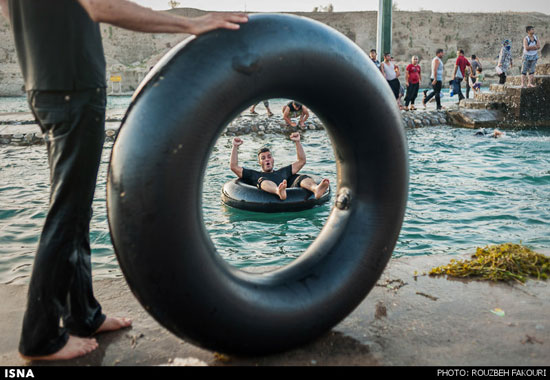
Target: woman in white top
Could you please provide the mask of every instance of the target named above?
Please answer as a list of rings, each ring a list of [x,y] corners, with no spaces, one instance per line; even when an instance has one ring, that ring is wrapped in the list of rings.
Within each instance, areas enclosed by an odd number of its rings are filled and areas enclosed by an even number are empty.
[[[391,53],[384,53],[384,60],[381,64],[380,67],[382,73],[388,82],[396,99],[398,105],[401,109],[401,105],[399,103],[400,83],[398,77],[400,74],[399,69],[391,60]]]
[[[534,34],[535,30],[533,26],[527,26],[526,30],[527,34],[523,41],[523,63],[521,80],[522,84],[522,87],[525,87],[525,79],[528,75],[528,87],[536,87],[532,82],[534,76],[535,68],[538,57],[538,52],[537,52],[540,48],[540,42]]]

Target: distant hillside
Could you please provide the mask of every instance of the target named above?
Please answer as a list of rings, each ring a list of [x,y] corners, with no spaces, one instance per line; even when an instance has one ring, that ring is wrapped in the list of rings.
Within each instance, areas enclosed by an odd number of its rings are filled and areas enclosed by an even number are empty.
[[[393,49],[392,53],[402,67],[409,62],[412,55],[420,56],[422,69],[427,73],[429,62],[439,46],[452,56],[458,48],[465,49],[467,56],[475,54],[481,57],[490,79],[500,47],[501,41],[506,38],[512,41],[516,68],[521,64],[521,41],[525,34],[525,25],[532,25],[536,26],[536,33],[542,43],[542,61],[550,61],[550,16],[539,13],[438,13],[429,11],[415,12],[395,11],[393,18]],[[133,91],[149,69],[153,65],[169,50],[187,36],[181,35],[134,33],[102,23],[101,28],[108,69],[108,79],[112,75],[121,76],[122,83],[109,83],[116,90]],[[376,47],[377,12],[307,12],[293,13],[320,21],[338,30],[352,40],[366,52]],[[0,96],[21,95],[23,82],[20,74],[12,38],[8,22],[0,18]],[[167,12],[194,17],[206,13],[196,9],[183,8],[171,10]],[[450,69],[453,59],[447,63],[446,68]]]

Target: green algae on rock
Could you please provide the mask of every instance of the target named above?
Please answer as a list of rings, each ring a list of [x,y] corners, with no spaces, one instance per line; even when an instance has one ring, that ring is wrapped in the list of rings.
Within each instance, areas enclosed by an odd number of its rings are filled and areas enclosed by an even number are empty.
[[[447,275],[451,277],[472,277],[483,280],[498,281],[509,281],[514,280],[524,284],[528,277],[546,280],[550,275],[550,257],[537,253],[526,247],[519,244],[506,243],[504,244],[494,245],[483,248],[478,247],[471,260],[458,260],[452,259],[448,265],[432,268],[429,273],[430,276]]]

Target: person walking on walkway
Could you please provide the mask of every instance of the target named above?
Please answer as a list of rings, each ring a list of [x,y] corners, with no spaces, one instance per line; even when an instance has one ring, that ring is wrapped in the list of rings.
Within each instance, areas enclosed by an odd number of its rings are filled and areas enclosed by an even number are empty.
[[[405,110],[409,110],[409,103],[411,103],[410,110],[416,110],[414,103],[418,93],[421,80],[421,69],[418,63],[419,60],[417,56],[413,56],[411,60],[413,62],[406,67],[406,71],[405,84],[407,88],[405,99]]]
[[[506,84],[506,75],[509,69],[511,69],[513,64],[510,41],[507,39],[502,42],[502,46],[499,54],[497,67],[496,68],[497,73],[500,77],[499,84]]]
[[[470,63],[471,63],[471,70],[468,83],[467,82],[466,91],[466,98],[469,98],[470,88],[471,90],[471,85],[475,84],[477,77],[476,78],[477,69],[482,67],[478,57],[476,55],[472,55]]]
[[[453,93],[458,94],[459,102],[465,98],[461,90],[461,83],[465,77],[467,79],[467,66],[471,72],[471,65],[469,61],[465,58],[463,49],[459,49],[457,52],[457,57],[453,71],[452,81],[453,85]],[[453,96],[453,94],[450,95]]]
[[[41,235],[31,275],[19,347],[20,356],[29,360],[65,360],[88,354],[99,346],[93,335],[102,332],[116,330],[131,326],[132,320],[105,316],[92,288],[91,257],[89,230],[96,179],[105,138],[106,68],[99,23],[103,22],[134,31],[158,33],[184,33],[198,35],[218,28],[239,29],[239,24],[248,20],[247,15],[230,13],[208,14],[195,18],[182,17],[145,8],[126,0],[0,0],[2,11],[10,22],[30,107],[44,134],[48,156],[51,183],[49,208]]]
[[[399,100],[400,90],[400,83],[398,78],[400,74],[399,69],[392,61],[391,53],[384,53],[384,60],[381,65],[381,71],[388,83],[395,97],[398,107],[401,108]]]
[[[532,83],[535,71],[536,64],[538,59],[538,51],[540,48],[540,42],[535,34],[535,28],[532,26],[527,26],[526,29],[527,35],[523,41],[523,58],[521,82],[522,87],[525,87],[525,79],[527,76],[527,87],[534,87],[536,86]]]
[[[442,59],[444,55],[444,50],[440,48],[436,50],[436,56],[433,58],[431,66],[431,73],[430,77],[433,90],[428,94],[428,91],[424,91],[424,97],[422,101],[423,106],[426,108],[426,104],[435,96],[437,111],[443,108],[441,105],[440,95],[442,87],[444,66]]]

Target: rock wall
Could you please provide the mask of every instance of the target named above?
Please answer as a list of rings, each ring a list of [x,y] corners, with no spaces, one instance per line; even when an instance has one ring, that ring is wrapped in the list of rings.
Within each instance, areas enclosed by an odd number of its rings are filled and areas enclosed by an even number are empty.
[[[536,87],[521,87],[521,76],[509,77],[504,85],[500,84],[491,84],[489,92],[478,94],[472,99],[465,99],[460,102],[461,109],[449,112],[449,119],[452,124],[472,128],[482,127],[487,128],[497,127],[502,128],[545,127],[550,127],[550,108],[547,104],[550,100],[550,64],[541,63],[537,66],[533,83]]]
[[[430,62],[436,49],[442,47],[448,54],[445,66],[448,77],[454,64],[453,56],[458,48],[463,48],[468,56],[475,54],[479,56],[484,67],[488,83],[495,82],[494,68],[501,41],[505,38],[512,40],[516,71],[521,63],[521,41],[525,33],[525,25],[532,25],[536,26],[536,33],[542,43],[541,62],[550,62],[550,16],[539,13],[438,13],[429,11],[415,12],[395,11],[393,19],[393,54],[402,71],[410,61],[412,55],[418,55],[424,75],[422,86],[426,88],[430,67]],[[148,34],[132,32],[108,25],[102,23],[101,28],[107,64],[108,87],[116,92],[132,92],[149,69],[169,50],[188,36],[168,34]],[[366,52],[376,47],[377,12],[303,12],[294,14],[315,19],[338,30],[356,43]],[[23,83],[8,22],[0,17],[0,96],[15,96],[23,94]],[[206,13],[200,10],[184,8],[167,11],[176,14],[194,17]],[[121,82],[110,82],[111,76],[121,77]]]

